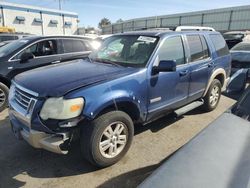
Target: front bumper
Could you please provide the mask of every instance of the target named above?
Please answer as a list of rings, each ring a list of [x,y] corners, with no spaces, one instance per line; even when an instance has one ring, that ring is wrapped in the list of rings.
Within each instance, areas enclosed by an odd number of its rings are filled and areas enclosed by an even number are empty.
[[[23,122],[15,116],[13,114],[12,110],[10,110],[10,120],[12,128],[12,130],[15,136],[19,139],[23,139],[29,143],[32,147],[37,148],[44,149],[55,153],[62,154],[67,154],[69,150],[65,150],[61,148],[65,148],[64,145],[70,140],[69,133],[66,133],[50,134],[43,132],[37,131],[30,128]]]
[[[55,153],[62,154],[67,154],[68,152],[69,151],[65,151],[60,148],[64,143],[64,142],[70,138],[66,137],[64,138],[60,135],[54,135],[46,134],[46,133],[33,130],[30,130],[29,132],[25,130],[21,130],[20,133],[23,139],[27,141],[29,144],[35,148],[41,148]]]

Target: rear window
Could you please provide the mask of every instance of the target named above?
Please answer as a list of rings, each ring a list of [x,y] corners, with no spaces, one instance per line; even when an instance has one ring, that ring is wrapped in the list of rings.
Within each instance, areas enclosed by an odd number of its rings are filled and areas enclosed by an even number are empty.
[[[191,62],[197,61],[205,59],[209,57],[208,50],[208,48],[205,40],[203,36],[195,35],[189,35],[188,34],[187,39],[189,45],[191,58]]]
[[[231,49],[233,51],[250,51],[250,43],[240,43],[238,44]]]
[[[229,54],[229,50],[227,45],[223,37],[219,34],[211,34],[210,37],[215,48],[218,56],[224,56]]]
[[[79,52],[89,51],[89,50],[85,44],[82,40],[75,40],[67,39],[63,39],[64,53],[68,53]]]

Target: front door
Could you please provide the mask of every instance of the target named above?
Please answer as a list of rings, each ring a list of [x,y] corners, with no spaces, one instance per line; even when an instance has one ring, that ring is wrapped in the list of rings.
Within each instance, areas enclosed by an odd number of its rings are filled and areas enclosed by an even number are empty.
[[[189,67],[186,61],[183,42],[183,38],[180,36],[172,36],[174,37],[167,38],[162,44],[159,48],[157,54],[156,63],[162,60],[172,60],[176,61],[177,66],[176,71],[172,72],[160,72],[159,74],[153,75],[149,78],[149,84],[148,82],[149,87],[148,112],[148,120],[154,119],[163,114],[163,111],[168,111],[177,108],[181,106],[187,102],[189,85],[190,73]]]
[[[15,56],[12,61],[13,63],[13,71],[11,72],[11,76],[13,77],[18,74],[25,71],[55,63],[59,62],[60,59],[58,55],[57,46],[57,40],[45,40],[38,42],[25,49]],[[21,55],[25,53],[30,53],[35,57],[24,62],[21,62]]]

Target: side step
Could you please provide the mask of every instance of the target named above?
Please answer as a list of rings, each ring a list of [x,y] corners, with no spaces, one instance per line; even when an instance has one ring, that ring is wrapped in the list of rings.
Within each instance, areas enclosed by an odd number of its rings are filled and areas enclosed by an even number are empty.
[[[174,113],[176,116],[177,117],[178,117],[198,107],[203,105],[204,104],[204,100],[203,99],[200,101],[194,101],[194,102],[187,105],[174,111]]]

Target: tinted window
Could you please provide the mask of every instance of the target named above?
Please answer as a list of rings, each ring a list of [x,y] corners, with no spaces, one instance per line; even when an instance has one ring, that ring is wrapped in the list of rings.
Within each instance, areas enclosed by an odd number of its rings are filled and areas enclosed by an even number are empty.
[[[21,53],[17,55],[16,59],[20,59],[23,53],[31,53],[36,57],[52,55],[57,54],[57,45],[55,40],[46,40],[44,41],[43,41],[36,43],[22,51]]]
[[[159,56],[159,60],[172,60],[176,61],[176,64],[179,65],[184,64],[185,62],[185,58],[183,45],[181,37],[172,37],[167,39],[166,39],[164,43],[162,45],[160,49],[158,54]]]
[[[63,39],[64,51],[65,53],[80,52],[88,51],[88,49],[82,40],[75,40],[67,39]]]
[[[201,42],[199,35],[189,35],[188,37],[187,35],[187,39],[189,46],[190,50],[191,62],[198,61],[198,60],[202,60],[204,56],[202,43]]]
[[[16,36],[0,36],[0,42],[12,40],[15,40],[19,38]]]
[[[236,45],[230,50],[235,51],[250,51],[250,43],[240,43]]]
[[[226,43],[223,37],[219,34],[213,34],[211,35],[210,36],[210,37],[215,48],[218,55],[218,56],[222,56],[230,54],[229,53],[229,51]]]
[[[202,43],[203,55],[204,60],[205,59],[209,57],[209,52],[206,40],[205,40],[204,36],[200,36],[200,38]]]

